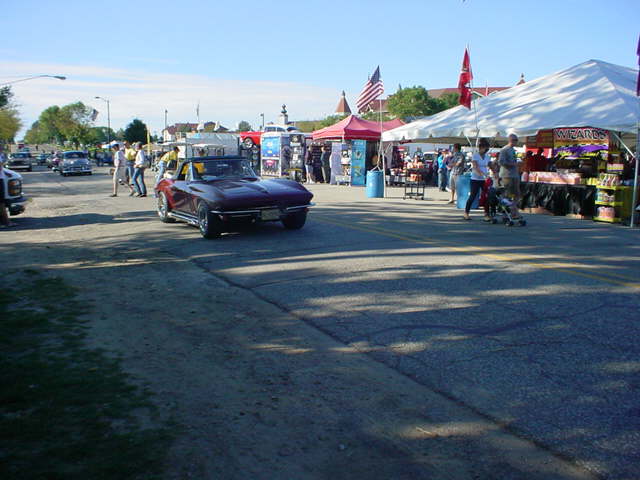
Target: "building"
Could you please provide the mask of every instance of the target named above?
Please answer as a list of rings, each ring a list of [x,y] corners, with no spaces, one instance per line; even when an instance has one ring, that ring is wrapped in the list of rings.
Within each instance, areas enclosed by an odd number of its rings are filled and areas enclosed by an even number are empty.
[[[350,115],[352,112],[350,108],[346,99],[346,96],[345,91],[342,91],[341,97],[335,111],[335,114],[344,115]]]

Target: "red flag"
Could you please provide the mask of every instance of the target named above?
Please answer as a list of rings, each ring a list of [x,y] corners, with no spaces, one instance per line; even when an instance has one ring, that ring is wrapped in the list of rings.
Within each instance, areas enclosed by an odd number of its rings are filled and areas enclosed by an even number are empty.
[[[469,109],[471,108],[472,93],[469,85],[473,78],[468,50],[466,47],[465,50],[458,86],[460,96],[459,103]]]

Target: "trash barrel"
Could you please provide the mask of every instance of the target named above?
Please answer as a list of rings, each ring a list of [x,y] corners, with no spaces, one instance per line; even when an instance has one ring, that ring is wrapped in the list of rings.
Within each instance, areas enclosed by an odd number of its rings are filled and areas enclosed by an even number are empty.
[[[457,180],[456,187],[456,196],[457,194],[456,204],[457,208],[464,209],[470,193],[471,179],[471,175],[467,173],[459,176]],[[473,209],[478,208],[480,194],[478,194],[475,199],[471,207]]]
[[[379,170],[371,170],[367,172],[366,179],[366,196],[370,198],[379,198],[383,197],[384,189],[383,191],[384,183],[383,171]]]

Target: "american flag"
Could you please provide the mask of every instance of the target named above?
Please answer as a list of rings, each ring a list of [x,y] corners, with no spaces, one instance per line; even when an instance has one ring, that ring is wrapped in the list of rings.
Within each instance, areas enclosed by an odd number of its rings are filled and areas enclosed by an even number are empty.
[[[364,112],[371,103],[384,93],[383,83],[380,77],[379,65],[370,79],[366,83],[357,100],[356,105],[359,113]]]

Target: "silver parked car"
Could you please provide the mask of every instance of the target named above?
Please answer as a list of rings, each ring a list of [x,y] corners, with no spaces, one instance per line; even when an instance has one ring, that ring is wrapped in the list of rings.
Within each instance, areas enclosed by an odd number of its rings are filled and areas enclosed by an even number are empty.
[[[32,171],[33,159],[30,152],[24,151],[19,152],[10,154],[9,158],[6,164],[7,167],[14,170],[20,170]]]
[[[61,176],[74,175],[92,175],[92,168],[87,153],[80,151],[67,151],[62,153],[62,158],[57,168]]]

